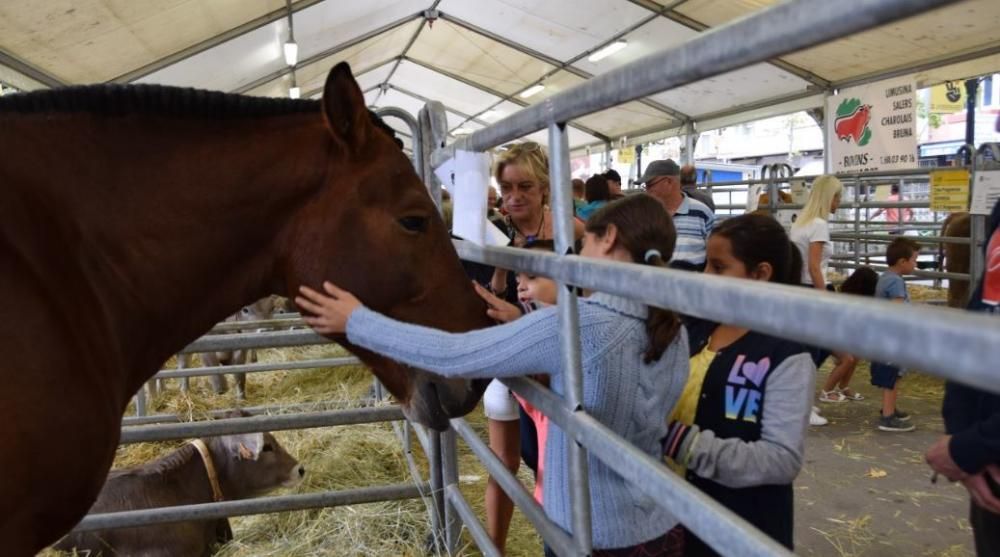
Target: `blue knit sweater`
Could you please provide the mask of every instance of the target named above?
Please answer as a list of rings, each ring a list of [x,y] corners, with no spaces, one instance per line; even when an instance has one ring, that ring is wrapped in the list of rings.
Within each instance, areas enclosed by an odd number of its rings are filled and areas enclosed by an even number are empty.
[[[659,459],[661,452],[660,440],[666,433],[666,419],[680,395],[688,376],[688,345],[684,328],[656,363],[643,364],[643,353],[649,342],[645,330],[646,307],[634,301],[604,294],[595,294],[582,300],[579,306],[584,408],[602,423],[646,453]],[[407,364],[450,377],[482,378],[519,376],[542,373],[551,375],[551,390],[560,395],[564,394],[557,308],[541,309],[505,325],[463,333],[449,333],[421,326],[399,322],[362,307],[352,312],[346,328],[349,341]],[[599,549],[619,548],[639,544],[664,534],[677,524],[677,520],[643,493],[642,486],[632,486],[608,466],[591,456],[589,460],[593,545]],[[566,434],[553,423],[550,427],[545,457],[544,505],[549,518],[571,533],[571,515]]]

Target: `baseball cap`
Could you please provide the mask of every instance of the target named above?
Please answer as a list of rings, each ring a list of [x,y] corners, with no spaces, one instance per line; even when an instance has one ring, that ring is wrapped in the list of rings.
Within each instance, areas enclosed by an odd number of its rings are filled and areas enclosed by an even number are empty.
[[[664,176],[679,176],[680,172],[680,168],[676,162],[671,159],[653,161],[647,166],[643,175],[635,182],[638,184],[644,184],[657,177]]]

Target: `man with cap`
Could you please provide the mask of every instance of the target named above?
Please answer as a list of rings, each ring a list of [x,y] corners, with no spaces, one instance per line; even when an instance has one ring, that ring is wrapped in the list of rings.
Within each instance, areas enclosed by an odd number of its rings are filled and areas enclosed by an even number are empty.
[[[672,267],[701,271],[706,263],[706,244],[715,222],[714,212],[704,203],[687,195],[681,188],[680,177],[680,168],[672,158],[651,162],[637,182],[642,184],[647,193],[661,202],[672,217],[677,233],[677,242],[673,258],[670,263]]]

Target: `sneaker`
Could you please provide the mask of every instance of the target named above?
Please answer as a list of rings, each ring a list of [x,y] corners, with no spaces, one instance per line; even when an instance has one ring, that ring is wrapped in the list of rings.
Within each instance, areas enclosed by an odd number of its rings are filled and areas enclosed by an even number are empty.
[[[818,414],[815,411],[810,413],[809,422],[810,426],[823,426],[828,424],[828,420]]]
[[[912,431],[916,428],[913,424],[909,424],[893,415],[894,416],[880,416],[878,424],[878,429],[883,431],[896,432],[907,432]]]
[[[894,413],[894,417],[899,420],[905,422],[910,420],[911,416],[909,413],[902,411],[897,408]]]
[[[848,398],[842,393],[839,390],[835,389],[831,391],[820,390],[822,391],[818,398],[819,402],[834,403],[840,403],[847,402]]]

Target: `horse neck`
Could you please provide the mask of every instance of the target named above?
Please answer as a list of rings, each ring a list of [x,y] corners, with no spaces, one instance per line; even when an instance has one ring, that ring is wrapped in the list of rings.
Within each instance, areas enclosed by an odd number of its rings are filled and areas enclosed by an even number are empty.
[[[141,116],[127,117],[112,127],[98,120],[62,132],[69,145],[97,145],[61,153],[46,199],[53,203],[51,218],[78,260],[73,271],[85,284],[85,292],[99,326],[118,346],[108,347],[124,366],[129,389],[135,389],[174,352],[238,308],[279,288],[274,279],[279,246],[289,219],[321,184],[331,144],[318,115],[300,114],[259,119],[204,122]]]

